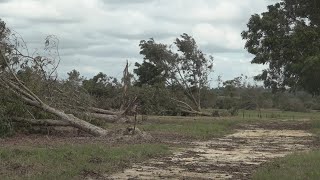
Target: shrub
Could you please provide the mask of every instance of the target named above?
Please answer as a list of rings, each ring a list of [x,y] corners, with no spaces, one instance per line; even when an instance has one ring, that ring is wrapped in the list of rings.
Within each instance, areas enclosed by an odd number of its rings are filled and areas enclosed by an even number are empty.
[[[237,116],[238,114],[239,109],[235,107],[233,107],[228,110],[228,111],[231,115],[232,116]]]
[[[227,110],[221,110],[220,112],[219,110],[219,114],[222,118],[223,117],[231,116],[230,112]]]
[[[285,111],[290,111],[301,112],[305,112],[307,111],[306,107],[305,107],[303,102],[300,99],[296,98],[290,98],[281,105],[281,109]]]
[[[134,92],[130,92],[134,94],[132,96],[138,95],[138,99],[140,107],[139,113],[146,115],[177,115],[181,113],[175,102],[174,102],[169,98],[172,97],[172,96],[168,90],[162,87],[156,87],[145,86],[141,87],[135,87]]]
[[[13,135],[14,131],[13,132],[13,127],[11,121],[4,116],[2,115],[0,115],[0,138],[7,137]]]

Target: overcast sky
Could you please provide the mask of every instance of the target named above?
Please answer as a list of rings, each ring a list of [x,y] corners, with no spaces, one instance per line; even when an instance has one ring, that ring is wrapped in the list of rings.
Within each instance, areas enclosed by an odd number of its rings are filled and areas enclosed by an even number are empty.
[[[273,0],[169,0],[0,0],[0,18],[5,21],[10,28],[20,33],[30,48],[42,47],[46,36],[52,34],[56,35],[60,41],[61,64],[59,68],[59,77],[66,77],[66,73],[76,68],[83,76],[91,77],[101,71],[112,76],[120,77],[127,58],[133,70],[134,62],[141,62],[142,58],[139,54],[139,41],[153,37],[158,42],[171,44],[181,33],[187,33],[195,38],[200,48],[207,54],[213,55],[215,60],[214,72],[211,78],[215,80],[219,74],[225,80],[244,74],[251,77],[259,73],[263,67],[258,65],[252,65],[250,62],[252,58],[243,47],[245,42],[241,39],[240,33],[246,29],[246,24],[252,14],[266,11],[267,5],[272,4]]]

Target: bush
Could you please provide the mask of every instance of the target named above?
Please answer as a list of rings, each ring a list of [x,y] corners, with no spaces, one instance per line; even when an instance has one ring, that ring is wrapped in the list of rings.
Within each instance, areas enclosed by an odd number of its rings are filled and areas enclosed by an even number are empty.
[[[144,115],[177,115],[181,113],[175,102],[174,102],[169,98],[172,97],[172,96],[168,90],[162,87],[156,87],[145,86],[141,87],[135,87],[134,92],[130,92],[134,94],[132,96],[138,95],[138,99],[140,107],[139,113],[143,114]]]
[[[237,116],[238,115],[238,111],[239,109],[235,107],[233,107],[228,110],[228,111],[231,115],[232,116]]]
[[[215,117],[220,117],[219,111],[218,110],[215,110],[212,112],[212,116]]]
[[[217,100],[216,104],[216,108],[221,109],[230,109],[236,106],[239,106],[239,99],[230,97],[219,97]]]
[[[224,117],[226,117],[231,116],[230,112],[227,110],[220,110],[219,112],[219,116]]]
[[[242,102],[240,106],[242,108],[240,109],[252,110],[256,110],[257,108],[257,104],[251,101],[244,101],[246,102]]]
[[[285,111],[303,112],[306,112],[307,110],[305,106],[304,105],[304,104],[300,99],[296,98],[291,98],[289,99],[281,105],[281,109]]]
[[[11,121],[10,121],[5,117],[1,115],[0,118],[0,138],[7,137],[13,135],[13,127]]]

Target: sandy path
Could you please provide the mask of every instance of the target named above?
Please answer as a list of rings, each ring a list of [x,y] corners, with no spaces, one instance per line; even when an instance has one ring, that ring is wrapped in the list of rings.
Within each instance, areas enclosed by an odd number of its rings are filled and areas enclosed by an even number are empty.
[[[301,130],[285,130],[265,129],[255,126],[249,126],[244,129],[239,129],[235,133],[222,138],[218,138],[204,142],[191,142],[189,148],[181,148],[171,156],[154,159],[141,163],[133,165],[131,168],[119,173],[113,175],[108,179],[246,179],[250,178],[250,173],[260,164],[273,158],[284,156],[295,151],[302,151],[310,149],[313,139],[311,134]]]

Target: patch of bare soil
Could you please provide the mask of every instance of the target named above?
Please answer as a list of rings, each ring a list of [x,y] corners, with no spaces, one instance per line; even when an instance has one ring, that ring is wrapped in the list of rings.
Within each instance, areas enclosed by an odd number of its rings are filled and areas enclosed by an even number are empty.
[[[301,125],[289,125],[285,123],[276,125],[252,125],[240,128],[233,134],[220,138],[216,138],[209,141],[201,142],[190,142],[188,148],[179,148],[172,156],[154,159],[141,163],[133,165],[131,168],[110,176],[106,175],[106,179],[249,179],[252,172],[261,164],[274,158],[281,157],[293,152],[300,151],[306,151],[313,147],[314,139],[311,134],[305,131],[307,124],[301,123]]]

